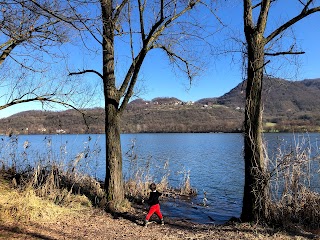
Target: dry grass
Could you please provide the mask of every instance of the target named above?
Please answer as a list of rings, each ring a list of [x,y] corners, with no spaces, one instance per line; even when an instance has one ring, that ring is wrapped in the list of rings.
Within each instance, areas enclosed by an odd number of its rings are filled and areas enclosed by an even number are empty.
[[[68,205],[67,207],[54,204],[53,200],[40,198],[32,188],[28,188],[23,190],[19,189],[14,189],[10,187],[10,183],[6,180],[0,177],[0,189],[1,193],[0,204],[0,220],[3,222],[18,222],[41,221],[53,221],[59,217],[61,217],[72,214],[77,214],[84,210],[88,208],[89,202],[87,198],[83,196],[71,196],[70,194]]]
[[[184,178],[182,184],[180,188],[180,194],[185,196],[189,196],[191,195],[193,196],[197,194],[197,190],[191,186],[190,177],[190,171],[185,171],[184,174]]]
[[[287,149],[278,148],[276,157],[274,161],[269,161],[274,164],[271,173],[270,191],[273,195],[268,204],[270,208],[270,216],[269,222],[286,228],[291,226],[297,224],[310,228],[316,229],[320,227],[320,194],[311,190],[311,184],[313,180],[319,178],[319,170],[314,168],[319,167],[319,152],[312,152],[312,147],[307,137],[298,142],[296,142],[294,147]]]

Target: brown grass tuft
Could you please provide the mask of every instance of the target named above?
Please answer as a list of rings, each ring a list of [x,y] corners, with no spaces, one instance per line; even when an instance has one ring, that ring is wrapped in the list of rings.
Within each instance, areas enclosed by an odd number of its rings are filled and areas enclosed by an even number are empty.
[[[0,221],[5,222],[17,222],[40,221],[53,221],[59,217],[66,215],[77,214],[86,209],[88,205],[83,204],[84,202],[88,203],[88,199],[81,197],[70,196],[68,208],[57,205],[52,202],[52,200],[40,198],[32,188],[27,188],[23,190],[19,189],[15,189],[11,188],[9,182],[0,177],[0,189],[1,193],[0,204]]]

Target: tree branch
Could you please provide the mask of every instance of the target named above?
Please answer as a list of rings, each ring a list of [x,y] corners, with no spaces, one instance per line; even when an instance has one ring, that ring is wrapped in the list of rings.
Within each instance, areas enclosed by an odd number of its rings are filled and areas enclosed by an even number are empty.
[[[9,55],[11,52],[18,44],[17,42],[13,40],[7,48],[3,50],[0,56],[0,65],[2,65],[2,64]]]
[[[98,43],[102,45],[102,41],[97,38],[93,32],[94,31],[91,31],[87,25],[79,15],[79,13],[78,15],[72,7],[72,10],[79,21],[89,33]],[[82,39],[82,36],[81,37]]]
[[[133,38],[133,34],[132,27],[131,16],[130,1],[128,4],[128,18],[129,30],[130,42],[131,56],[133,62],[134,60],[134,55]],[[141,15],[140,17],[140,23],[141,21]],[[138,1],[139,3],[140,5],[140,0]],[[142,33],[144,31],[142,30],[141,30]],[[143,37],[142,40],[143,42]],[[143,29],[143,27],[141,28]],[[139,10],[140,12],[140,9]]]
[[[53,99],[49,97],[41,96],[37,96],[37,97],[26,99],[15,99],[9,103],[8,103],[4,105],[0,106],[0,110],[2,110],[11,106],[12,106],[23,103],[34,102],[34,101],[47,102],[56,103],[62,105],[66,107],[69,107],[73,109],[82,114],[83,119],[88,130],[89,128],[89,126],[86,120],[86,114],[82,111],[71,104],[57,100],[58,99]]]
[[[120,14],[125,5],[127,4],[129,0],[123,0],[120,5],[118,5],[115,9],[115,13],[112,20],[113,20],[114,24],[117,22]]]
[[[78,28],[74,23],[74,19],[67,18],[63,16],[59,15],[54,11],[52,11],[49,9],[45,7],[44,7],[35,0],[28,0],[30,1],[36,6],[40,9],[47,13],[63,22],[70,24],[70,25],[76,29],[78,29]]]
[[[249,33],[254,29],[254,25],[252,13],[252,4],[251,0],[245,0],[243,1],[244,5],[244,12],[243,16],[244,20],[244,28],[249,30],[245,30],[245,33]]]
[[[283,52],[267,53],[264,54],[267,56],[272,56],[287,55],[293,55],[304,54],[306,53],[302,51],[298,52],[289,51],[285,51]]]
[[[148,51],[147,49],[143,48],[134,62],[136,62],[131,65],[133,68],[133,70],[131,74],[129,75],[127,75],[128,80],[129,80],[127,84],[130,82],[130,83],[125,95],[124,92],[121,92],[122,97],[124,94],[124,98],[119,109],[119,114],[123,113],[124,110],[130,99],[133,94],[133,90],[138,77],[138,74],[144,59]]]
[[[67,75],[71,76],[74,75],[79,75],[87,73],[94,73],[98,75],[102,80],[103,78],[102,74],[95,70],[92,70],[88,69],[90,70],[85,70],[78,72],[71,72]]]
[[[155,42],[158,38],[168,26],[169,25],[174,21],[180,17],[195,6],[197,4],[201,1],[200,0],[196,0],[194,1],[190,1],[190,3],[183,9],[178,13],[176,13],[170,18],[168,18],[165,22],[165,19],[161,19],[153,25],[145,41],[147,43],[143,45],[149,48],[149,49],[153,46],[147,46],[151,43]]]
[[[309,10],[307,9],[310,4],[311,4],[312,0],[309,0],[308,2],[303,9],[300,14],[288,21],[271,33],[266,39],[266,43],[270,42],[273,39],[282,32],[296,23],[300,20],[308,16],[309,15],[320,11],[320,7],[317,7],[309,9]]]
[[[143,15],[145,6],[143,5],[146,3],[142,4],[141,5],[141,0],[138,0],[139,8],[139,15],[140,27],[141,35],[142,43],[145,39],[145,35],[144,24],[144,20]]]
[[[163,50],[164,50],[171,60],[174,61],[174,59],[178,59],[180,61],[185,65],[185,70],[186,68],[185,72],[186,72],[188,77],[191,83],[193,77],[191,73],[190,67],[191,65],[188,61],[175,53],[171,51],[165,46],[161,45],[162,46],[154,46]]]
[[[257,23],[257,31],[261,34],[263,34],[266,26],[268,13],[270,8],[270,1],[272,0],[262,0],[261,3],[261,7],[260,12]]]
[[[254,9],[260,6],[261,6],[262,2],[258,3],[256,5],[252,6],[252,9]],[[271,0],[270,3],[277,1],[275,0]]]
[[[122,113],[129,100],[133,93],[133,89],[135,84],[137,80],[138,74],[143,61],[148,51],[155,47],[153,45],[166,28],[175,20],[194,7],[201,0],[194,0],[189,3],[186,7],[179,12],[174,14],[169,18],[164,18],[164,14],[163,9],[164,5],[162,1],[159,8],[161,8],[159,12],[161,18],[155,22],[152,26],[149,32],[145,37],[142,44],[143,44],[139,53],[133,60],[131,65],[119,90],[119,94],[124,98],[119,109],[119,112]],[[189,70],[189,65],[186,65],[187,67],[188,76],[192,76]],[[183,61],[182,57],[180,60]],[[175,56],[178,58],[178,55]]]
[[[139,60],[141,56],[145,53],[146,54],[148,50],[147,46],[149,45],[150,40],[151,40],[153,35],[157,29],[164,21],[164,19],[160,19],[154,24],[149,32],[147,37],[144,37],[143,41],[143,45],[138,55],[134,58],[130,67],[121,86],[119,90],[120,95],[123,96],[125,95],[125,92],[128,87],[130,80],[132,76],[136,70],[136,64]],[[140,18],[140,22],[142,20],[143,22],[143,19]]]

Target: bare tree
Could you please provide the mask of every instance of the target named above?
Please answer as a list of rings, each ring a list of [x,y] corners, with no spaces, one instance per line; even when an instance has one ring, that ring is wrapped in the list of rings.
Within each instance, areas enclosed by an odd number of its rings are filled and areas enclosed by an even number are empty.
[[[246,95],[245,118],[244,126],[245,130],[244,141],[245,175],[245,182],[242,213],[240,218],[244,221],[255,221],[261,218],[265,218],[267,214],[268,188],[268,176],[262,146],[262,104],[261,95],[263,84],[264,69],[269,62],[266,57],[269,56],[274,56],[298,54],[302,54],[303,52],[295,50],[295,43],[283,51],[279,51],[269,52],[274,41],[278,41],[283,33],[296,23],[308,16],[312,14],[320,11],[320,6],[315,6],[317,1],[311,0],[299,0],[295,1],[302,7],[295,17],[293,17],[271,31],[266,35],[266,28],[268,21],[268,14],[273,9],[273,5],[281,1],[271,0],[263,0],[259,1],[243,0],[244,11],[243,14],[244,26],[244,30],[247,47],[247,78]]]
[[[164,51],[170,59],[171,63],[184,72],[190,80],[198,73],[199,69],[191,57],[190,44],[187,48],[185,44],[196,38],[204,38],[205,29],[198,25],[198,21],[191,13],[203,4],[198,0],[189,0],[185,1],[175,0],[160,0],[154,1],[140,0],[136,1],[124,0],[120,1],[110,0],[100,0],[101,13],[102,17],[100,23],[102,31],[100,32],[95,29],[91,29],[90,33],[102,48],[103,53],[102,60],[103,64],[101,72],[91,69],[71,73],[71,75],[80,74],[91,72],[99,76],[103,83],[103,88],[105,100],[105,112],[106,118],[105,122],[106,142],[106,168],[105,187],[110,210],[116,209],[124,201],[124,192],[122,170],[122,157],[120,141],[120,119],[131,97],[133,96],[135,87],[141,67],[146,58],[147,54],[152,50],[158,49]],[[127,50],[127,69],[122,79],[115,79],[118,75],[114,73],[116,72],[119,62],[116,61],[120,54],[116,51],[116,47],[121,41],[122,51]]]
[[[74,26],[77,23],[72,11],[67,6],[63,6],[59,1],[37,0],[7,0],[5,1],[0,1],[0,69],[1,73],[0,84],[2,95],[0,96],[1,102],[0,110],[4,109],[17,104],[35,101],[39,101],[44,104],[49,103],[56,103],[71,107],[75,106],[72,98],[79,94],[76,82],[71,83],[66,77],[62,78],[57,72],[53,73],[50,66],[54,63],[58,63],[58,58],[63,57],[53,48],[70,42],[69,34],[72,29],[64,20],[72,21]],[[60,13],[58,17],[52,15],[51,12]]]

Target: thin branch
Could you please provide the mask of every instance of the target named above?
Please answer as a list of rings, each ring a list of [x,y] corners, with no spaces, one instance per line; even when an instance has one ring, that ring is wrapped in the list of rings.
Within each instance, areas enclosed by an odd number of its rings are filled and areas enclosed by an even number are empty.
[[[305,4],[303,4],[304,6],[303,12],[306,12],[309,6],[313,1],[314,0],[310,0]]]
[[[164,19],[164,0],[161,0],[160,13],[160,19]]]
[[[102,44],[102,41],[98,39],[94,33],[93,34],[93,30],[92,32],[87,25],[75,11],[72,7],[72,11],[73,11],[75,15],[87,31],[99,44]],[[81,40],[84,42],[86,41]],[[81,37],[82,39],[82,36]]]
[[[41,73],[46,71],[46,69],[36,69],[28,66],[22,63],[18,60],[16,59],[11,55],[7,56],[23,68],[29,70],[33,72],[37,72]]]
[[[223,27],[227,27],[228,26],[224,24],[221,19],[215,12],[216,11],[214,11],[209,7],[207,3],[203,2],[201,2],[199,3],[203,5],[207,8],[207,10],[208,8],[211,13],[212,14],[213,14],[216,19],[217,21],[218,19],[218,21]]]
[[[128,4],[128,18],[129,30],[130,42],[131,56],[133,62],[134,60],[134,55],[133,38],[132,27],[131,16],[130,1]],[[143,36],[142,39],[143,42],[144,34],[143,25],[142,27],[142,31],[141,29],[142,35]],[[142,20],[140,15],[140,17],[140,23]],[[140,0],[139,0],[139,4],[140,4]]]
[[[63,16],[58,15],[55,11],[51,11],[51,10],[46,8],[41,5],[35,0],[30,0],[32,3],[40,9],[54,17],[62,21],[63,22],[70,24],[74,28],[79,30],[77,26],[74,23],[74,19],[66,18]]]
[[[141,38],[143,42],[145,39],[144,21],[143,15],[145,6],[143,5],[145,4],[141,4],[141,0],[138,0],[139,8],[139,16],[140,24]],[[131,26],[130,29],[131,30]],[[131,33],[131,31],[129,32]]]
[[[200,0],[196,0],[189,3],[188,6],[183,9],[178,13],[174,14],[171,18],[167,19],[164,23],[164,19],[161,19],[155,24],[154,25],[150,31],[146,40],[146,41],[148,44],[154,42],[171,23],[180,17],[188,11],[192,9],[196,4],[200,2]]]
[[[172,59],[177,59],[181,61],[185,66],[187,75],[191,83],[192,79],[192,75],[190,69],[191,64],[185,59],[175,53],[171,51],[165,46],[162,45],[160,46],[161,45],[157,46],[159,48],[165,51],[171,60]]]
[[[267,53],[264,54],[267,56],[272,56],[287,55],[292,55],[305,54],[305,52],[301,51],[301,52],[285,51],[283,52]]]
[[[0,110],[2,110],[11,106],[17,105],[18,104],[32,102],[36,101],[45,102],[49,102],[58,104],[62,105],[66,107],[69,107],[73,109],[82,114],[83,119],[88,130],[89,128],[89,126],[86,120],[86,115],[84,112],[70,104],[48,97],[40,96],[38,96],[33,98],[27,99],[16,99],[4,105],[0,106]],[[52,93],[51,95],[53,95]]]
[[[94,73],[98,75],[101,79],[103,79],[103,75],[100,73],[98,71],[89,69],[90,70],[85,70],[78,72],[71,72],[67,75],[71,76],[74,75],[79,75],[87,73]]]

